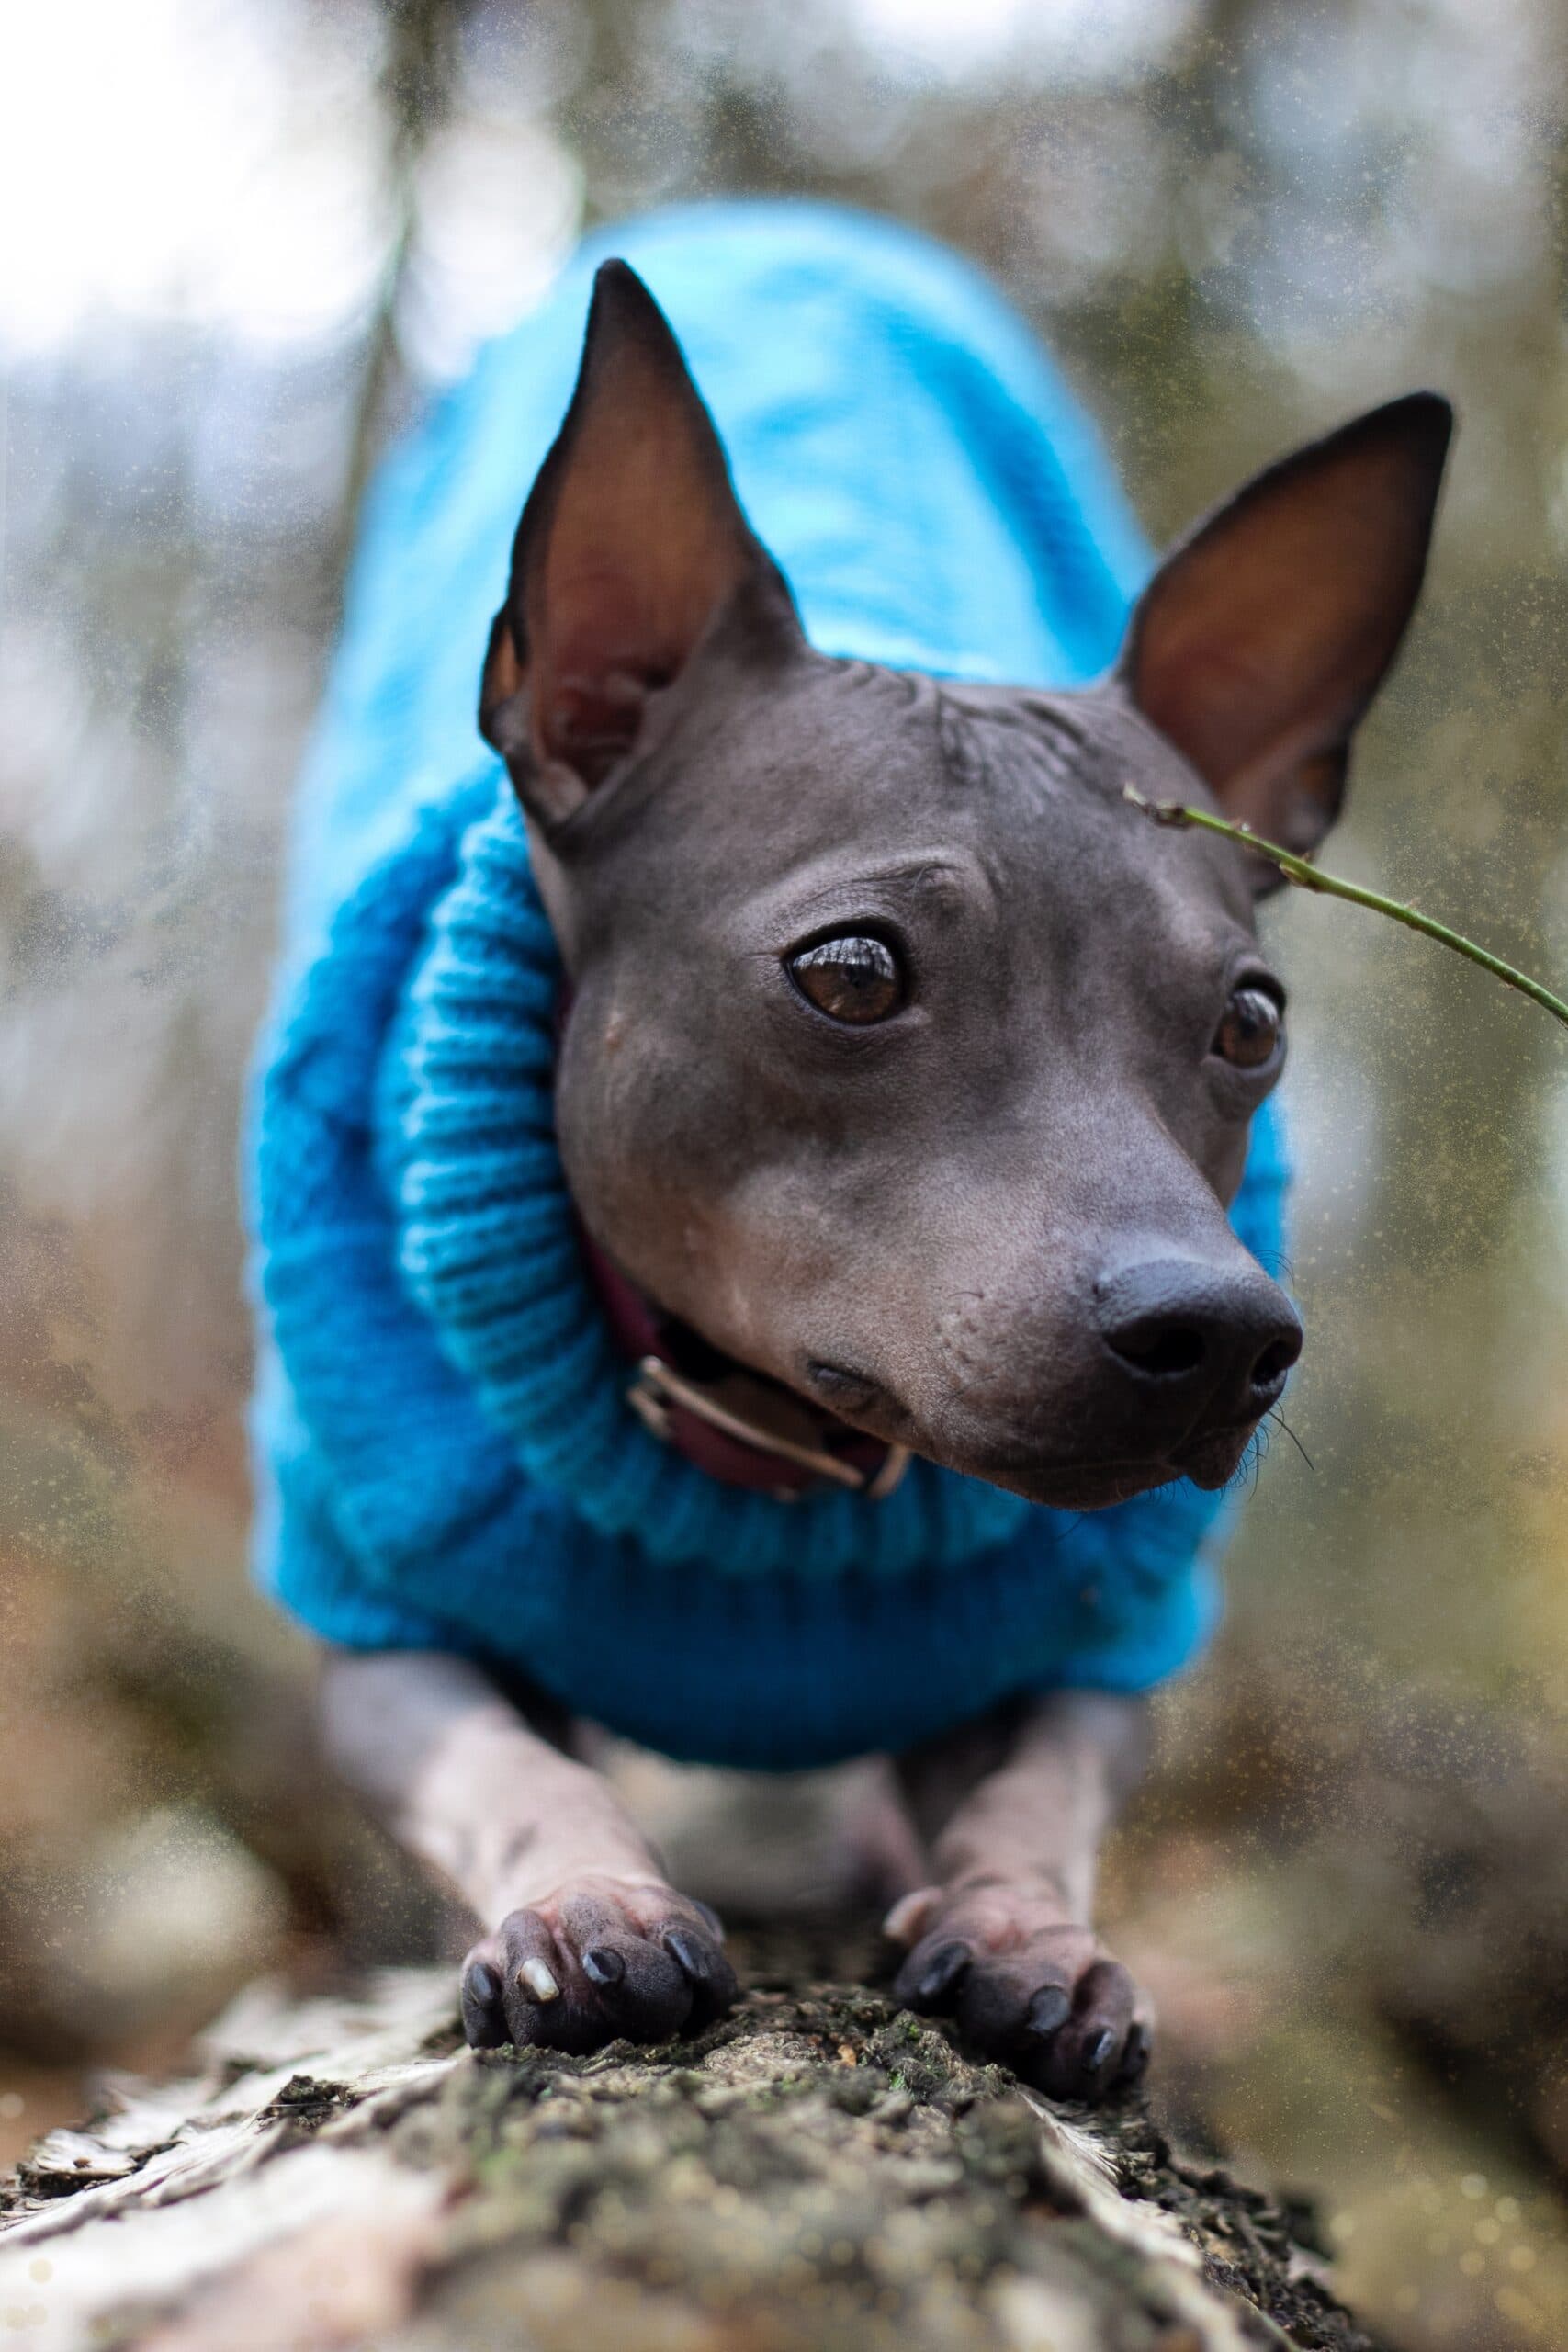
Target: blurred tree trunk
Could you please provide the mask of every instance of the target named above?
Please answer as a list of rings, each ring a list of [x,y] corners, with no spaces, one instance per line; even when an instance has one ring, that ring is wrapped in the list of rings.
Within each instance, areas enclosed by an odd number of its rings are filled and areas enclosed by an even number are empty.
[[[345,567],[357,526],[364,494],[396,408],[400,368],[397,316],[413,257],[418,224],[418,172],[430,138],[451,113],[457,74],[459,34],[470,0],[381,0],[388,32],[379,87],[387,123],[386,207],[391,232],[382,278],[366,341],[359,392],[354,412],[336,533],[339,571]]]

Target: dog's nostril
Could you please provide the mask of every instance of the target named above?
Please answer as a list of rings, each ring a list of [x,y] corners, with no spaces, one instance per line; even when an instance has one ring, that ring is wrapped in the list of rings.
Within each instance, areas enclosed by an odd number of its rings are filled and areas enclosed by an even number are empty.
[[[1148,1378],[1178,1377],[1197,1370],[1202,1363],[1207,1350],[1202,1332],[1192,1324],[1164,1323],[1138,1326],[1126,1332],[1111,1334],[1111,1344],[1115,1352]]]
[[[1258,1390],[1273,1387],[1283,1379],[1296,1361],[1301,1351],[1301,1339],[1298,1333],[1276,1340],[1264,1349],[1254,1363],[1251,1374],[1252,1386]]]

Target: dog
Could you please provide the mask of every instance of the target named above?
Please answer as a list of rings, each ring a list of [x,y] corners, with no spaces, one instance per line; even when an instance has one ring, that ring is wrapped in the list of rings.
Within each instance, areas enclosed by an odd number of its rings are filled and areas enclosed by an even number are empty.
[[[297,817],[288,972],[261,1058],[252,1204],[267,1351],[257,1415],[265,1580],[326,1640],[324,1735],[334,1765],[479,1920],[459,1992],[468,2041],[587,2049],[700,2029],[735,1996],[718,1918],[678,1889],[583,1747],[585,1722],[709,1761],[782,1766],[887,1750],[903,1823],[887,1933],[902,1950],[896,1990],[1056,2097],[1097,2099],[1138,2076],[1151,2047],[1148,2007],[1093,1928],[1095,1852],[1145,1748],[1145,1692],[1198,1648],[1213,1619],[1212,1557],[1235,1478],[1303,1343],[1278,1272],[1284,993],[1253,924],[1276,870],[1230,842],[1152,826],[1125,796],[1194,803],[1308,854],[1339,812],[1353,732],[1394,657],[1420,590],[1452,420],[1436,394],[1400,398],[1270,466],[1152,569],[1077,413],[1017,320],[966,266],[908,233],[821,207],[701,206],[636,225],[598,266],[570,397],[588,256],[548,312],[508,340],[393,462],[372,504],[339,664]],[[565,408],[517,522],[505,476]],[[472,750],[453,717],[482,666]]]

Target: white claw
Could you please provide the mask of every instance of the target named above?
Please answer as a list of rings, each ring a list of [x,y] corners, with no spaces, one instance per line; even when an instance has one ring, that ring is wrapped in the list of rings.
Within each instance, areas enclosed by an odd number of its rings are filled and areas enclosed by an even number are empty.
[[[538,2004],[548,2004],[560,1996],[560,1987],[551,1969],[540,1957],[529,1956],[518,1969],[518,1982]]]

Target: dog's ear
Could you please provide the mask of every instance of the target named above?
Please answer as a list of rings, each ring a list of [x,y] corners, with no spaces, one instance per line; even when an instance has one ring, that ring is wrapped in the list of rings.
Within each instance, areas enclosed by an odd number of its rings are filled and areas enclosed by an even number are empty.
[[[1205,779],[1226,815],[1301,854],[1314,848],[1339,812],[1352,733],[1398,650],[1422,582],[1453,414],[1447,400],[1422,391],[1374,410],[1263,471],[1168,556],[1136,607],[1118,673],[1137,706]],[[1277,869],[1264,868],[1259,887],[1280,881]]]
[[[798,621],[781,574],[750,530],[734,492],[723,447],[667,321],[641,280],[623,261],[607,261],[596,274],[579,379],[564,424],[534,484],[516,535],[507,598],[493,626],[481,685],[479,728],[506,761],[525,808],[550,826],[568,817],[637,745],[649,697],[676,678],[720,613],[750,591],[748,642],[799,643]]]

